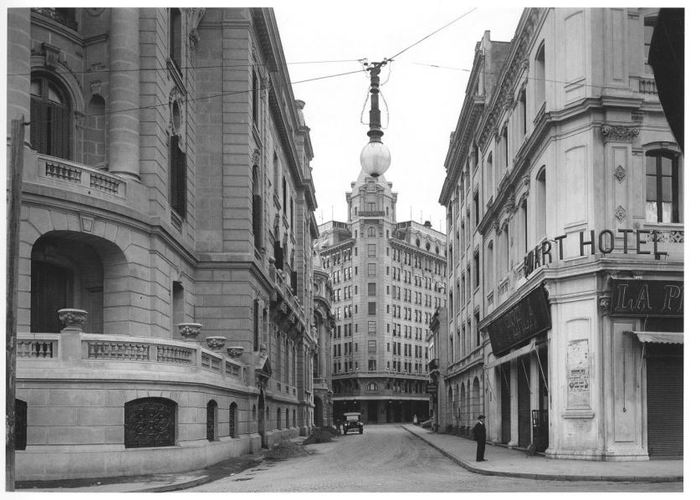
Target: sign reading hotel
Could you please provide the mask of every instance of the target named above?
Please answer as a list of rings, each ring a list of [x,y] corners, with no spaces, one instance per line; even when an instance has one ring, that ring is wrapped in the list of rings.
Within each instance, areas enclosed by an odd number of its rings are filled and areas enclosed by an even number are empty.
[[[651,230],[633,229],[617,229],[616,231],[605,229],[596,234],[594,230],[579,232],[579,253],[577,257],[585,257],[587,249],[592,256],[598,253],[604,255],[620,249],[624,254],[653,255],[657,260],[668,252],[658,251],[658,238],[652,236]],[[564,260],[564,241],[568,235],[561,235],[549,240],[544,240],[524,257],[524,273],[526,277],[542,265],[551,264],[555,256],[560,260]],[[622,241],[616,241],[616,237],[622,237]]]

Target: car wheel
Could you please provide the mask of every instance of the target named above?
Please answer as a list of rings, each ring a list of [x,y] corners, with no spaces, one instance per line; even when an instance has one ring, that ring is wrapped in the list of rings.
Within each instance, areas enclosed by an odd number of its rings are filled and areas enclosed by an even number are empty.
[[[359,433],[362,434],[363,434],[363,430],[360,430]]]

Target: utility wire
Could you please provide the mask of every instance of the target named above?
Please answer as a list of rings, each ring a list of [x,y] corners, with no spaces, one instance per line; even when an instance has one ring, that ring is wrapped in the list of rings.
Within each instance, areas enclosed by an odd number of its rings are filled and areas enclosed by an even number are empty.
[[[392,60],[396,58],[400,55],[424,41],[439,32],[460,20],[465,17],[476,9],[475,7],[463,14],[441,27],[422,38],[416,42],[400,51],[393,56],[387,59]]]
[[[78,75],[87,74],[111,73],[114,72],[123,73],[139,71],[154,71],[167,70],[168,68],[163,66],[149,68],[143,67],[127,69],[112,70],[108,68],[91,69],[80,71],[70,70],[72,74]],[[216,65],[194,66],[185,66],[179,67],[179,71],[191,70],[214,69],[226,69],[235,68],[256,67],[265,66],[265,63],[246,63],[244,64]],[[291,62],[285,63],[288,65],[316,64],[324,64],[348,62],[358,62],[362,59],[344,59],[342,60],[330,60],[308,61]],[[7,73],[7,76],[26,76],[31,74],[31,72],[19,72],[15,73]]]
[[[156,109],[162,106],[169,106],[169,102],[122,109],[112,110],[108,113],[100,114],[86,114],[82,116],[86,118],[97,116],[102,116],[111,115],[118,112],[126,112],[137,111],[147,109]],[[195,97],[188,97],[183,100],[187,103],[235,95],[248,93],[253,91],[254,89],[241,90]],[[357,73],[364,72],[363,69],[310,78],[293,82],[291,84],[298,84],[311,82],[326,79],[344,76]],[[273,87],[263,85],[257,90],[268,90]],[[29,123],[47,123],[51,120],[42,120],[38,121],[26,122]]]

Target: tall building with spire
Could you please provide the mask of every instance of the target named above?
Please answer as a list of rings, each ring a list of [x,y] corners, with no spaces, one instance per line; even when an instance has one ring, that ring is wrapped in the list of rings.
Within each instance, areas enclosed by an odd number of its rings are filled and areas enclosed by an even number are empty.
[[[341,419],[344,412],[361,411],[365,422],[376,423],[410,421],[414,415],[421,419],[428,418],[430,411],[429,406],[426,339],[432,312],[445,302],[445,235],[431,227],[431,222],[420,223],[414,221],[396,222],[397,195],[383,175],[372,176],[363,169],[346,196],[347,206],[347,222],[329,221],[319,226],[319,249],[323,268],[329,272],[333,288],[332,306],[335,319],[335,328],[332,334],[332,383],[335,420]]]

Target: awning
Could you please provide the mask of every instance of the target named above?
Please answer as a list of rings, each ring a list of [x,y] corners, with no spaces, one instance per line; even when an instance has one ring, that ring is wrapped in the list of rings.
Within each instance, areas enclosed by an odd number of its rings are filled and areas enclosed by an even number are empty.
[[[645,343],[653,343],[676,344],[683,344],[683,332],[648,331],[630,331],[626,332],[636,335],[640,342]]]
[[[513,351],[491,362],[484,365],[484,369],[487,369],[495,367],[503,363],[510,361],[519,357],[530,353],[535,350],[536,346],[534,337],[527,345]]]

